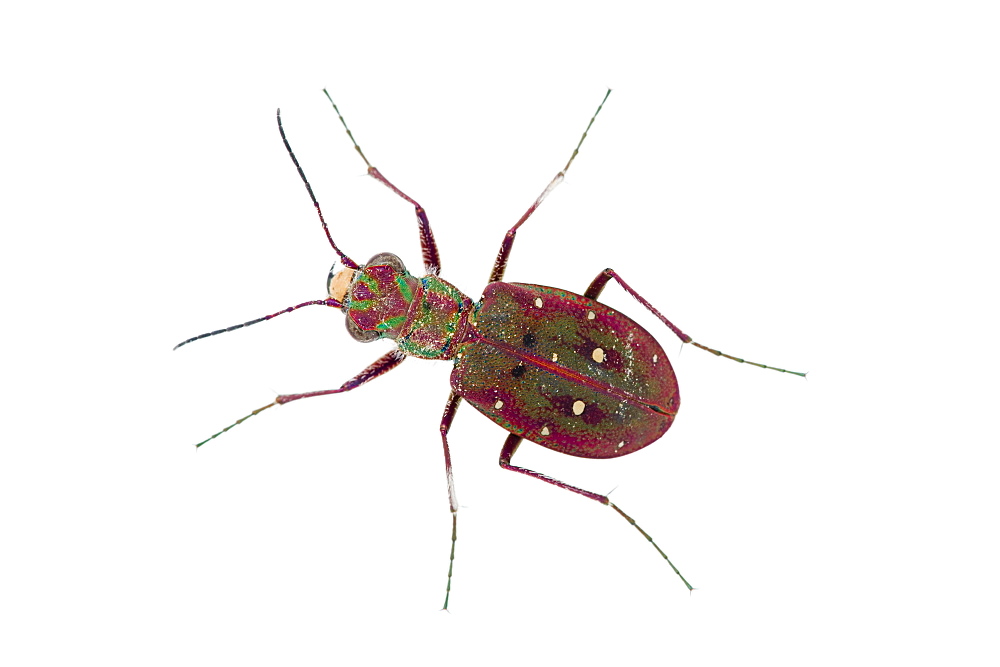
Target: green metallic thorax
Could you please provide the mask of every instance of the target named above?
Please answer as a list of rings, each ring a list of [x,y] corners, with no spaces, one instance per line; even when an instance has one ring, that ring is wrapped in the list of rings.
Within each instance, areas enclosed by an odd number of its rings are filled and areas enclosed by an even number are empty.
[[[468,317],[473,305],[472,300],[451,284],[435,276],[428,275],[420,278],[416,293],[397,341],[400,350],[409,355],[430,359],[451,359],[457,351],[452,342],[459,340],[467,327]]]
[[[450,283],[432,275],[417,278],[405,271],[399,272],[391,266],[365,266],[354,276],[343,306],[344,313],[363,331],[376,331],[381,338],[395,339],[400,350],[410,356],[431,359],[451,359],[456,351],[452,344],[457,334],[464,332],[473,303],[470,299]]]

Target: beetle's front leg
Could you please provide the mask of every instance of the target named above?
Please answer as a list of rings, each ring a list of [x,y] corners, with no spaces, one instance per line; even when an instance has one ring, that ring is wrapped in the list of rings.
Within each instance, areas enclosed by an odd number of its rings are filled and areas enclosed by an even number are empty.
[[[323,90],[326,95],[358,153],[362,158],[368,168],[368,175],[376,179],[414,207],[416,216],[418,220],[419,233],[425,270],[429,275],[438,275],[440,271],[440,258],[438,248],[425,211],[421,205],[403,192],[382,175],[368,160],[355,140],[343,117],[327,91]]]
[[[195,445],[199,447],[245,421],[251,417],[269,408],[305,398],[346,392],[356,388],[374,379],[399,365],[407,357],[398,350],[393,350],[378,359],[357,375],[343,384],[340,388],[334,389],[309,392],[298,394],[280,395],[273,402],[254,411],[201,442]]]

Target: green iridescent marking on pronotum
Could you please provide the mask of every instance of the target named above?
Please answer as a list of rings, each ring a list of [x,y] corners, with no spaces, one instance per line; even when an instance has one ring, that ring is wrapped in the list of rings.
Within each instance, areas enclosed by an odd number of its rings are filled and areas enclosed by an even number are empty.
[[[453,286],[433,277],[425,277],[421,279],[425,290],[434,293],[444,295],[460,304],[465,297],[464,294]]]
[[[424,314],[415,322],[415,329],[421,328],[426,324],[441,326],[448,335],[448,339],[443,346],[437,349],[431,349],[424,343],[417,345],[412,344],[405,339],[396,342],[402,350],[418,353],[422,358],[431,359],[441,357],[450,349],[454,334],[457,330],[457,312],[453,321],[434,324],[435,314],[430,304],[425,301],[423,305]],[[452,286],[433,277],[424,276],[420,279],[424,289],[425,299],[427,294],[433,294],[443,296],[453,301],[458,308],[458,312],[462,312],[462,301],[466,298],[464,294]]]
[[[442,348],[433,350],[421,345],[414,345],[409,343],[409,341],[401,340],[396,343],[403,351],[411,351],[419,354],[420,357],[426,359],[435,359],[443,355],[447,350],[450,345],[446,345]]]
[[[449,349],[453,341],[453,336],[456,329],[454,323],[448,323],[445,327],[446,331],[450,334],[446,342],[442,347],[435,349],[428,348],[425,344],[417,345],[411,344],[408,339],[402,339],[397,341],[397,345],[404,351],[418,352],[422,358],[433,359],[443,356]]]

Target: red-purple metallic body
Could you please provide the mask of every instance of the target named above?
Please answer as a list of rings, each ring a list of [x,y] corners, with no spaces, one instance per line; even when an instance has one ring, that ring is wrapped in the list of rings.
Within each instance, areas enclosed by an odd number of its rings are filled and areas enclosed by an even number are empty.
[[[453,285],[435,276],[412,277],[393,255],[385,263],[368,264],[355,273],[343,309],[356,328],[395,340],[404,354],[421,358],[456,359],[450,382],[454,392],[511,433],[563,453],[588,458],[609,458],[629,454],[657,440],[670,426],[680,404],[676,378],[664,352],[652,335],[625,315],[583,295],[540,285],[495,282],[488,285],[476,305]]]
[[[528,284],[495,282],[488,285],[473,312],[465,342],[460,343],[451,380],[452,390],[508,431],[559,452],[587,458],[609,458],[629,454],[657,440],[670,427],[680,403],[675,375],[659,343],[637,323],[619,312],[587,297],[560,289]]]
[[[510,462],[523,438],[564,454],[595,459],[618,457],[637,451],[660,438],[672,424],[680,404],[676,376],[656,338],[629,317],[596,301],[612,279],[681,340],[721,357],[783,372],[787,371],[734,357],[696,342],[672,323],[610,267],[600,272],[582,295],[556,288],[502,281],[517,231],[565,176],[603,105],[603,99],[568,161],[503,238],[481,300],[476,303],[450,283],[440,278],[440,257],[424,207],[393,185],[368,161],[337,108],[333,106],[354,146],[368,167],[368,174],[415,207],[426,275],[413,277],[393,253],[379,253],[362,266],[341,251],[333,239],[312,189],[287,140],[278,111],[279,132],[342,268],[327,277],[328,298],[301,303],[273,314],[190,338],[178,345],[249,326],[312,304],[343,309],[349,334],[361,343],[389,337],[398,345],[338,388],[281,396],[199,443],[199,447],[262,411],[301,399],[352,391],[398,366],[407,356],[454,361],[450,393],[440,424],[452,522],[451,550],[444,608],[448,608],[457,535],[458,504],[454,484],[448,434],[462,398],[509,432],[500,452],[499,465],[611,507],[651,543],[690,590],[694,590],[653,539],[610,499]]]

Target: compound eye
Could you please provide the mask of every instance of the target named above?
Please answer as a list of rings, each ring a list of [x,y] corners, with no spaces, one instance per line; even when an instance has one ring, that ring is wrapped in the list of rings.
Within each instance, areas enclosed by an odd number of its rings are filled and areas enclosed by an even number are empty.
[[[350,335],[356,340],[363,343],[371,342],[380,338],[381,337],[379,332],[372,330],[361,330],[351,318],[349,313],[345,313],[346,317],[345,319],[346,327]]]
[[[384,252],[375,255],[366,263],[365,267],[372,266],[390,266],[398,273],[403,274],[407,272],[401,259],[392,253]]]

